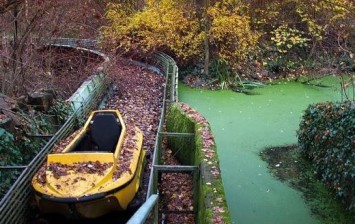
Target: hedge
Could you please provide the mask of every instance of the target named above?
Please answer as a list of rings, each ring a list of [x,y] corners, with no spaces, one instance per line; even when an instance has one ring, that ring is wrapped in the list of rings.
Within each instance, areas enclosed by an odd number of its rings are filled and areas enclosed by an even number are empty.
[[[301,149],[305,156],[311,160],[314,166],[316,173],[326,185],[333,189],[348,209],[355,215],[355,101],[348,101],[346,102],[327,102],[310,105],[306,110],[302,118],[298,132],[298,140]]]

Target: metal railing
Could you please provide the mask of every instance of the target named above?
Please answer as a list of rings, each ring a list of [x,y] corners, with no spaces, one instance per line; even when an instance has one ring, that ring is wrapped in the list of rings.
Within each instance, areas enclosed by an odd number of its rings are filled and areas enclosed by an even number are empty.
[[[135,213],[130,219],[127,223],[128,224],[136,224],[145,223],[149,217],[153,217],[153,221],[151,221],[155,223],[158,221],[154,218],[157,217],[158,211],[158,206],[157,208],[158,200],[158,195],[156,194],[154,194],[150,196],[146,201]]]
[[[159,167],[158,167],[161,163],[163,131],[163,127],[165,120],[166,112],[168,107],[170,103],[174,103],[178,101],[178,68],[174,60],[169,56],[163,53],[156,53],[147,63],[152,67],[155,72],[157,68],[160,73],[166,77],[166,80],[163,97],[163,102],[160,119],[157,131],[156,138],[152,160],[152,168],[150,172],[149,181],[147,192],[146,202],[142,206],[128,222],[129,223],[158,223],[158,199],[159,193],[157,189]],[[152,218],[148,221],[146,220],[148,217]],[[152,201],[154,197],[154,201]]]
[[[89,39],[68,38],[56,38],[51,40],[50,40],[43,44],[43,45],[62,46],[67,46],[73,48],[82,47],[80,48],[91,49],[97,49],[98,47],[97,42],[98,44],[97,40]]]
[[[177,66],[175,62],[171,57],[167,55],[162,53],[155,54],[155,61],[154,65],[159,68],[162,73],[166,76],[166,80],[163,97],[164,95],[159,125],[157,131],[152,163],[154,165],[159,165],[161,161],[160,162],[161,155],[162,137],[163,127],[167,108],[167,104],[173,102],[177,102],[177,84],[176,79],[177,81],[178,71]],[[151,171],[150,177],[147,194],[147,199],[153,194],[157,194],[157,175],[153,167]]]

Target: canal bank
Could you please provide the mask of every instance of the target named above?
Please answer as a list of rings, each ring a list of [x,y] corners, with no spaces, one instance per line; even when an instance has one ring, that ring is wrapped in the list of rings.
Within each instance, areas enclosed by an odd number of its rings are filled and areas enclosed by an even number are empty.
[[[255,90],[256,95],[246,95],[228,91],[212,91],[197,89],[193,89],[180,85],[180,100],[189,104],[200,112],[209,120],[216,139],[222,174],[228,204],[233,222],[240,224],[260,223],[264,224],[273,223],[320,223],[311,213],[300,193],[275,179],[269,172],[266,163],[260,159],[258,153],[268,146],[275,146],[287,144],[293,144],[297,142],[296,131],[298,127],[301,115],[309,104],[329,100],[340,100],[340,93],[335,80],[326,80],[325,84],[334,85],[326,88],[300,84],[295,82],[282,82]]]

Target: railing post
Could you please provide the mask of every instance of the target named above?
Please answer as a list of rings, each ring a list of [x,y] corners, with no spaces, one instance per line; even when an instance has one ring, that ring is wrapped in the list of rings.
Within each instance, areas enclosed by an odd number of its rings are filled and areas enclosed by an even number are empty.
[[[198,206],[199,194],[199,171],[200,169],[198,168],[194,170],[193,175],[193,206],[195,219],[195,223],[197,223]]]
[[[176,82],[175,77],[175,66],[173,64],[169,63],[169,68],[171,65],[172,69],[172,72],[170,74],[171,78],[170,76],[171,82],[171,94],[170,92],[171,98],[171,102],[175,102],[175,80]],[[170,63],[170,60],[169,61]]]

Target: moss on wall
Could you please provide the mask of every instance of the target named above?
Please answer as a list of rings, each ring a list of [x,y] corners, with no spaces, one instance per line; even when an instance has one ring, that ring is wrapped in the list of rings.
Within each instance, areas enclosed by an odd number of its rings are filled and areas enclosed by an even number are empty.
[[[194,137],[168,137],[168,146],[174,151],[175,155],[179,161],[185,165],[194,165],[194,156],[195,152]],[[188,133],[194,133],[195,127],[195,123],[185,115],[184,117],[177,106],[171,106],[169,112],[166,119],[170,122],[167,122],[167,132]]]
[[[195,137],[193,142],[191,142],[191,138],[171,138],[168,142],[170,149],[176,154],[178,159],[185,165],[190,164],[188,165],[194,164],[200,167],[199,185],[198,200],[198,210],[197,219],[198,223],[209,223],[213,224],[224,223],[231,223],[230,216],[226,201],[219,165],[215,142],[209,124],[205,118],[201,116],[198,112],[194,110],[187,105],[182,103],[176,103],[169,108],[167,119],[167,129],[169,132],[194,133]]]

